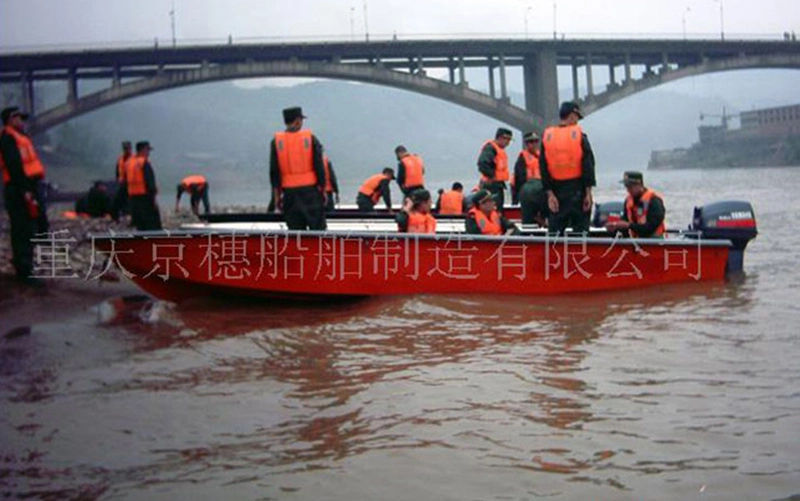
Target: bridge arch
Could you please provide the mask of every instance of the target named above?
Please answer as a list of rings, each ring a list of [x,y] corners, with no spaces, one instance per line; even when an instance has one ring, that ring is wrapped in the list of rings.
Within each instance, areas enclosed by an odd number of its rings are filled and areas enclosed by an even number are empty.
[[[585,115],[596,112],[605,107],[633,94],[664,84],[684,78],[710,73],[748,69],[800,69],[800,55],[788,54],[748,56],[705,61],[701,63],[651,74],[640,79],[630,81],[623,85],[613,86],[611,89],[587,99],[582,105],[582,109]]]
[[[377,65],[342,64],[312,61],[273,61],[224,64],[200,67],[195,69],[163,71],[156,75],[108,88],[59,105],[33,117],[30,124],[31,133],[40,133],[78,116],[121,101],[164,90],[215,81],[267,77],[300,77],[323,78],[364,82],[412,91],[448,101],[460,105],[498,120],[520,130],[541,129],[545,123],[544,118],[504,101],[461,85],[456,85],[419,74],[413,74],[391,70]]]

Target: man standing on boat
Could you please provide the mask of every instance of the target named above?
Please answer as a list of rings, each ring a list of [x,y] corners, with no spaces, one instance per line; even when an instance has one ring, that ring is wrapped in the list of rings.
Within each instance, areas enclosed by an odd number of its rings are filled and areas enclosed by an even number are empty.
[[[481,188],[487,190],[491,193],[495,200],[498,210],[502,213],[504,205],[504,194],[506,187],[506,183],[509,179],[508,157],[505,149],[511,143],[513,135],[511,130],[504,128],[498,128],[496,132],[495,139],[486,141],[482,147],[477,163],[478,169],[481,175]]]
[[[276,133],[270,145],[270,175],[274,199],[277,205],[277,209],[283,211],[288,230],[326,230],[325,207],[326,203],[325,186],[325,173],[322,145],[310,130],[302,130],[304,116],[300,106],[283,109],[283,115],[286,131]]]
[[[495,200],[492,194],[487,189],[477,191],[473,197],[473,202],[474,206],[469,211],[465,220],[465,229],[468,234],[488,235],[492,236],[507,235],[519,235],[520,233],[517,227],[509,221],[497,210]]]
[[[622,217],[620,221],[606,223],[606,229],[610,231],[619,231],[625,233],[634,238],[663,238],[666,231],[665,220],[665,209],[662,197],[653,190],[644,186],[642,172],[629,171],[624,173],[623,182],[628,192]]]
[[[367,179],[362,185],[359,190],[356,201],[360,212],[372,212],[376,203],[383,197],[388,211],[391,212],[391,196],[390,183],[394,178],[394,171],[388,167],[383,169],[382,173],[374,175]]]
[[[404,196],[409,196],[413,191],[424,189],[424,175],[425,171],[424,164],[420,156],[408,152],[405,146],[400,145],[395,148],[395,152],[398,162],[397,181]]]
[[[131,217],[131,223],[138,231],[155,230],[161,230],[162,226],[159,209],[156,199],[158,193],[154,172],[149,159],[149,154],[152,149],[148,141],[141,141],[136,143],[136,157],[127,163],[126,175],[128,198]]]
[[[538,135],[534,132],[529,132],[524,135],[524,149],[520,152],[514,168],[514,179],[522,214],[522,224],[537,224],[544,227],[547,208],[546,195],[542,187],[539,158],[539,148],[540,140]]]
[[[592,202],[592,188],[596,185],[594,156],[587,137],[577,123],[583,116],[577,102],[565,102],[560,105],[559,115],[561,120],[559,125],[547,128],[544,132],[539,159],[543,187],[547,194],[550,213],[548,220],[549,231],[562,235],[568,226],[573,232],[580,233],[588,232]]]
[[[18,107],[8,107],[2,110],[3,129],[0,135],[0,169],[2,173],[4,188],[4,203],[9,216],[12,253],[12,262],[16,272],[17,279],[30,285],[41,285],[39,279],[33,278],[34,250],[33,237],[38,234],[47,232],[49,226],[45,208],[44,186],[45,168],[38,156],[31,140],[25,133],[25,122],[29,114],[22,113]]]
[[[122,151],[116,162],[115,175],[117,183],[117,187],[112,204],[111,216],[116,222],[120,215],[128,214],[128,206],[126,179],[127,163],[133,158],[132,149],[132,143],[129,141],[123,141],[121,145]]]

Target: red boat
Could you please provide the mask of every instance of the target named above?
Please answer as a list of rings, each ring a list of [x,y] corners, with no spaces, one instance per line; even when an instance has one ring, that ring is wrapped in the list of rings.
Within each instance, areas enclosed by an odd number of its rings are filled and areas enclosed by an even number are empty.
[[[364,219],[330,220],[328,231],[286,231],[276,222],[241,222],[204,224],[174,232],[142,232],[126,235],[95,237],[95,249],[150,294],[164,300],[179,301],[198,296],[251,295],[285,298],[323,298],[335,296],[472,293],[534,295],[618,289],[678,282],[724,279],[726,271],[741,269],[743,249],[756,232],[752,208],[747,202],[725,202],[696,210],[693,231],[665,239],[631,239],[615,237],[600,230],[584,236],[554,237],[535,229],[521,236],[491,237],[463,234],[463,221],[441,221],[437,235],[398,234],[391,221]]]

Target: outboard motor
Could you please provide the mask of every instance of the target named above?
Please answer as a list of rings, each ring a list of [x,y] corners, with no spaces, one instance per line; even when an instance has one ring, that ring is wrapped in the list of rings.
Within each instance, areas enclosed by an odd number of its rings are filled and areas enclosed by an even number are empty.
[[[594,215],[592,219],[592,226],[598,228],[603,228],[607,222],[615,222],[620,221],[624,213],[624,202],[614,201],[613,202],[597,203],[595,205]]]
[[[757,236],[757,229],[755,215],[752,205],[745,201],[722,201],[695,208],[692,224],[689,229],[693,232],[697,232],[696,237],[708,239],[723,239],[730,240],[733,245],[729,252],[728,261],[726,267],[726,272],[739,271],[743,270],[743,257],[744,251],[749,242]]]

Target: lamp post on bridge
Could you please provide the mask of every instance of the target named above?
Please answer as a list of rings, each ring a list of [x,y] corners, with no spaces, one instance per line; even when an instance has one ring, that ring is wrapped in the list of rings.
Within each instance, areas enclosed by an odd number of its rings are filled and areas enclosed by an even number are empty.
[[[365,30],[365,38],[366,42],[369,42],[368,18],[367,4],[367,0],[364,0],[363,3],[364,18]]]
[[[691,12],[691,10],[689,6],[687,6],[684,11],[683,13],[682,20],[683,36],[683,40],[687,40],[686,29],[686,17],[689,12]]]
[[[553,0],[553,39],[556,40],[557,38],[557,11],[556,0]]]
[[[176,38],[175,19],[176,17],[175,4],[174,0],[173,0],[172,5],[171,11],[169,13],[171,20],[172,41],[172,45],[174,49],[176,46]]]
[[[719,3],[720,9],[719,8],[720,22],[720,28],[721,40],[724,41],[724,23],[723,4],[723,0],[714,0],[714,2]]]
[[[351,6],[350,9],[350,27],[351,41],[355,40],[354,19],[354,15],[355,7]]]
[[[532,6],[528,6],[526,10],[524,19],[525,29],[525,38],[527,39],[529,38],[528,21],[528,16],[532,9]]]

